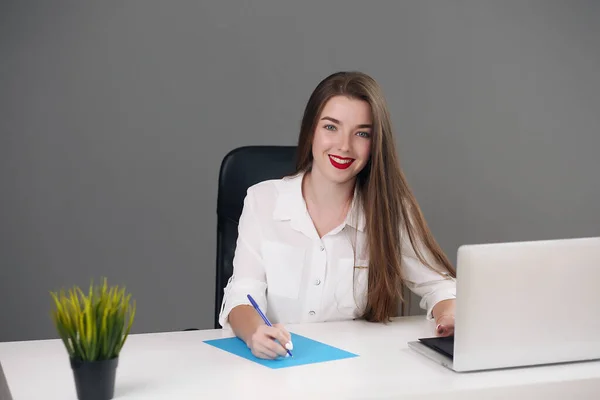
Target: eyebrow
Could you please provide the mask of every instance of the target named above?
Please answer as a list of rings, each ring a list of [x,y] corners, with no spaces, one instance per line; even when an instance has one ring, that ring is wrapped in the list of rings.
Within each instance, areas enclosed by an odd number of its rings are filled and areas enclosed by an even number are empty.
[[[342,125],[341,121],[331,117],[326,116],[320,119],[323,120],[328,120],[339,125]],[[361,129],[368,128],[372,128],[372,125],[370,124],[360,124],[362,125],[358,125],[357,128],[363,128]]]

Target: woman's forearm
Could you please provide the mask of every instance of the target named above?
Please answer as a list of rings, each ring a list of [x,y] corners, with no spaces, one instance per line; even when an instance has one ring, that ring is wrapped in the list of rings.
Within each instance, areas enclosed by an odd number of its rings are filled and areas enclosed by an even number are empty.
[[[253,307],[248,305],[241,305],[233,308],[228,315],[230,325],[234,333],[247,344],[259,325],[264,324],[264,322]]]

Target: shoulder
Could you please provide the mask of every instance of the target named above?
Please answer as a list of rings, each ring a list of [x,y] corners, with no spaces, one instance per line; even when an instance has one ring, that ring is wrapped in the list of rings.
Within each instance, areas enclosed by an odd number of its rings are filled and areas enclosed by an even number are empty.
[[[247,191],[247,201],[251,203],[252,207],[256,210],[268,211],[273,212],[281,202],[284,202],[291,197],[295,197],[299,192],[301,195],[301,185],[302,175],[296,175],[277,179],[272,179],[259,182],[249,187]]]
[[[273,179],[262,181],[253,185],[249,187],[247,191],[247,195],[258,199],[265,200],[275,198],[284,193],[288,192],[291,187],[296,179],[299,179],[295,176],[291,177],[286,177],[278,179]]]

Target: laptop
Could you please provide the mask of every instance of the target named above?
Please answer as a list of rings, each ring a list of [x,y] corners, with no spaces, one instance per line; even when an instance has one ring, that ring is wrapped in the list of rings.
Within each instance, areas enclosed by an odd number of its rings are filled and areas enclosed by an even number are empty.
[[[13,400],[13,398],[10,392],[7,381],[4,375],[1,363],[0,364],[0,400]]]
[[[442,338],[434,337],[422,338],[408,344],[410,348],[456,372],[465,372],[594,360],[600,359],[600,237],[466,245],[459,247],[457,255],[457,292],[454,336]]]

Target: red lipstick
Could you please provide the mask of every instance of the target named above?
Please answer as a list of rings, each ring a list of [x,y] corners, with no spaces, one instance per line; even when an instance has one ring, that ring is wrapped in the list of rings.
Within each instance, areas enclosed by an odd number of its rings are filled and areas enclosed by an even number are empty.
[[[346,157],[335,156],[329,155],[329,159],[331,163],[335,168],[343,170],[348,168],[353,163],[354,159]],[[343,163],[337,162],[333,157],[344,161]]]

